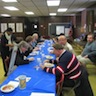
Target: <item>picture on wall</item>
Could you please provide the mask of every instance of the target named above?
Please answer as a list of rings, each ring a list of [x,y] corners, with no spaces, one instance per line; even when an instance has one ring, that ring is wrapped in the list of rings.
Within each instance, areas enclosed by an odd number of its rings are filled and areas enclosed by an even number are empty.
[[[16,32],[23,32],[23,23],[16,23]]]
[[[54,35],[52,36],[57,36],[61,34],[63,34],[67,37],[69,37],[70,31],[71,30],[72,30],[71,24],[69,23],[49,23],[48,28],[48,32],[49,36]]]
[[[14,30],[12,31],[15,32],[15,23],[8,23],[8,27],[10,27]]]
[[[69,35],[70,28],[65,28],[65,36],[68,37]]]
[[[65,30],[64,26],[56,26],[56,35],[60,35],[62,32],[64,35],[64,30]]]
[[[1,32],[4,32],[7,28],[7,23],[1,23]]]

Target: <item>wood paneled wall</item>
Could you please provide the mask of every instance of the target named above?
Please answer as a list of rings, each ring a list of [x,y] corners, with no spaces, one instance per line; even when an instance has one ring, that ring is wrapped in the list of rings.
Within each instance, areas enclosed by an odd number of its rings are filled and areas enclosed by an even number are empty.
[[[39,29],[41,30],[39,30],[41,33],[41,35],[48,35],[48,24],[51,23],[67,23],[72,22],[74,26],[74,23],[75,25],[74,18],[73,16],[60,16],[56,17],[58,16],[54,17],[55,16],[51,17],[39,17]]]
[[[53,17],[48,16],[42,17],[44,16],[38,17],[29,17],[31,18],[25,17],[27,18],[23,17],[18,17],[4,18],[0,18],[0,23],[5,23],[3,22],[8,23],[12,23],[10,22],[14,23],[21,22],[24,24],[24,29],[22,33],[19,33],[15,32],[15,35],[20,37],[20,36],[24,38],[29,35],[31,35],[35,32],[37,32],[42,36],[43,35],[48,36],[48,24],[51,23],[67,23],[71,22],[72,24],[76,26],[77,29],[78,24],[80,26],[81,19],[80,14],[76,16],[55,16],[57,17],[51,16]],[[33,28],[34,23],[35,24],[37,24],[38,28],[36,29]],[[73,34],[76,34],[78,33],[78,31],[75,33]]]
[[[27,18],[23,17],[15,17],[5,18],[1,17],[0,20],[0,25],[2,23],[6,23],[8,27],[8,23],[14,23],[15,25],[15,29],[16,29],[16,23],[22,23],[23,25],[23,32],[14,32],[14,33],[17,37],[21,37],[25,38],[27,34],[27,32],[31,31],[29,30],[30,24],[30,23]],[[1,29],[1,25],[0,28]],[[0,30],[0,31],[1,31],[2,30]],[[16,30],[15,30],[15,31],[16,31]]]

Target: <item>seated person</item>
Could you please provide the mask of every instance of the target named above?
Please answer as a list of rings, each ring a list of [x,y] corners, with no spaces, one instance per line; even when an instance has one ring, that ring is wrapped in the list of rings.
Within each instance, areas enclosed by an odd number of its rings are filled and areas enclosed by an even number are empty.
[[[58,37],[54,37],[53,39],[52,37],[52,41],[53,43],[51,44],[55,44],[58,43]],[[53,51],[53,50],[48,51],[52,54],[54,54]]]
[[[44,40],[41,40],[41,39],[37,33],[35,33],[31,36],[34,38],[33,46],[35,47],[37,44],[38,43],[44,42]]]
[[[34,41],[33,37],[30,35],[28,36],[27,36],[25,40],[29,45],[30,46],[26,52],[25,53],[26,55],[30,55],[28,54],[30,53],[33,51],[33,47],[32,44]]]
[[[34,44],[33,46],[35,47],[39,41],[39,37],[37,33],[35,33],[32,35],[34,39],[33,45]]]
[[[27,42],[23,41],[21,41],[18,45],[18,47],[15,60],[15,65],[19,66],[20,65],[28,64],[29,62],[34,60],[34,58],[24,59],[25,54],[26,56],[25,52],[28,50],[29,46]]]
[[[28,54],[31,53],[33,51],[39,50],[39,47],[35,46],[34,47],[34,43],[33,45],[35,39],[33,38],[35,37],[28,35],[30,36],[27,36],[25,40],[26,40],[26,41],[29,45],[30,46],[26,52],[25,53],[26,55],[30,55]]]
[[[83,51],[80,56],[79,54],[77,57],[78,59],[81,63],[81,64],[86,65],[88,63],[96,63],[96,41],[94,41],[94,36],[91,32],[90,34],[88,34],[87,38],[87,42]]]
[[[79,63],[75,55],[70,52],[66,51],[62,45],[60,44],[54,44],[53,46],[54,54],[58,57],[59,57],[58,61],[54,60],[49,60],[49,62],[52,63],[53,63],[58,65],[54,68],[55,67],[49,68],[45,67],[44,65],[40,65],[43,70],[45,71],[56,75],[56,83],[58,84],[62,79],[64,76],[64,80],[62,81],[63,83],[63,87],[74,87],[76,84],[77,83],[81,82],[80,83],[80,84],[77,88],[76,87],[74,91],[75,91],[76,96],[93,96],[93,95],[90,84],[88,80],[88,79],[87,75],[88,76],[85,72],[83,75],[83,72],[80,66],[80,61]],[[47,61],[44,62],[48,62],[48,59]]]
[[[53,43],[58,43],[58,37],[55,37],[51,40],[53,40]]]
[[[65,49],[73,53],[74,55],[75,53],[75,52],[72,46],[70,46],[72,45],[67,42],[67,38],[63,35],[60,35],[58,38],[58,43],[63,45]]]

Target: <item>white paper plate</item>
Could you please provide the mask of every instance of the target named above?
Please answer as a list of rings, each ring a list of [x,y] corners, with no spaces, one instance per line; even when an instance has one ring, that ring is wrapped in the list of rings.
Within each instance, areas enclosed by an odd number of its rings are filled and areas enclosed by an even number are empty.
[[[53,50],[53,47],[49,47],[48,50]]]
[[[3,85],[0,89],[2,92],[7,93],[12,92],[15,88],[16,87],[10,84],[6,84],[8,85]]]
[[[29,54],[30,56],[34,56],[38,54],[34,52]]]
[[[46,67],[50,67],[48,68],[53,67],[54,67],[54,64],[50,63],[44,63],[45,68]]]
[[[46,59],[53,59],[53,57],[49,55],[48,56],[47,54]]]
[[[28,57],[27,59],[30,61],[34,61],[35,60],[34,57]]]

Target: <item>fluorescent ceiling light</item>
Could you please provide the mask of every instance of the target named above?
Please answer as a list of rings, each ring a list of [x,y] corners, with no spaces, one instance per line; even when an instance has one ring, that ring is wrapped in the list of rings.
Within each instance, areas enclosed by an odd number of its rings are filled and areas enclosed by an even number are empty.
[[[48,15],[53,16],[57,15],[55,14],[57,13],[51,13]]]
[[[50,6],[59,6],[60,2],[60,0],[47,0],[47,5]]]
[[[60,8],[59,7],[58,12],[66,12],[67,10],[67,8]]]
[[[31,12],[24,12],[28,15],[33,15],[35,13]]]
[[[19,10],[19,9],[13,6],[5,6],[4,8],[12,11],[16,11]]]
[[[1,16],[7,17],[11,17],[10,16],[9,14],[1,14]]]
[[[87,8],[80,8],[75,11],[82,11],[86,9]]]
[[[17,0],[3,0],[1,1],[8,2],[17,2]]]
[[[91,2],[96,1],[96,0],[89,0],[89,2]]]
[[[77,14],[65,14],[62,16],[75,16]]]

